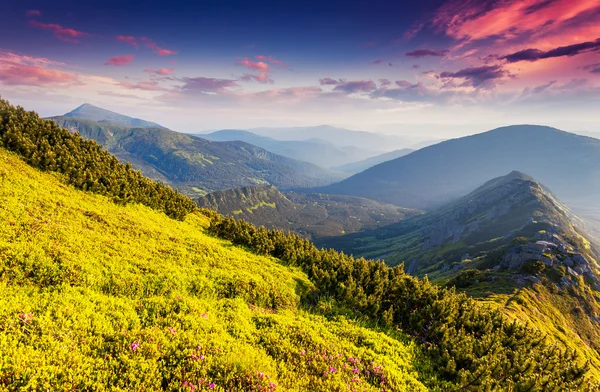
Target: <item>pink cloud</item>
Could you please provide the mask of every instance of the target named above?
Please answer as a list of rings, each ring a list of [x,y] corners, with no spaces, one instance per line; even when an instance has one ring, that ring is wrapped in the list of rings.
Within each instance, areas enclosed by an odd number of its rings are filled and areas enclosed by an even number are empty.
[[[255,56],[256,59],[262,61],[266,61],[268,60],[268,56],[262,55],[259,55]]]
[[[135,37],[131,36],[123,36],[121,35],[116,37],[116,40],[120,42],[128,43],[134,47],[137,47],[138,45],[137,39]]]
[[[252,70],[259,71],[264,71],[268,72],[270,69],[269,65],[265,62],[260,61],[256,62],[253,61],[246,57],[245,58],[241,60],[236,63],[238,65],[244,66]]]
[[[87,33],[70,28],[66,28],[60,25],[56,24],[48,24],[35,21],[30,21],[29,24],[34,27],[39,29],[48,30],[52,32],[56,38],[67,42],[78,43],[80,38],[90,35]]]
[[[123,56],[118,56],[110,57],[105,64],[106,65],[121,66],[126,65],[134,61],[134,55],[125,55]]]
[[[68,72],[46,68],[46,65],[52,64],[44,58],[39,61],[32,61],[33,58],[26,56],[21,56],[10,53],[0,54],[0,82],[6,85],[48,86],[55,85],[74,84],[79,83],[76,75]]]
[[[159,47],[155,42],[150,39],[146,37],[140,37],[140,40],[145,43],[146,47],[147,47],[151,49],[159,56],[167,56],[176,54],[177,52],[167,49]]]
[[[596,0],[580,0],[576,1],[568,0],[510,0],[494,2],[489,2],[477,0],[452,0],[445,4],[436,11],[432,24],[435,28],[460,41],[464,44],[489,39],[496,43],[513,46],[526,44],[535,45],[541,50],[548,50],[557,46],[564,46],[576,43],[583,37],[596,38],[600,35],[600,25],[597,21],[600,14],[600,3]]]
[[[148,91],[161,91],[165,92],[170,90],[160,86],[157,81],[143,81],[135,83],[125,82],[120,82],[121,86],[130,89]]]
[[[327,77],[325,78],[323,78],[319,79],[320,85],[338,85],[345,82],[346,81],[342,79],[338,79],[338,80]]]
[[[440,78],[445,79],[456,79],[463,80],[463,86],[470,86],[478,88],[486,88],[493,87],[500,81],[510,76],[510,72],[498,65],[471,67],[454,72],[445,71],[439,74]]]
[[[267,83],[271,84],[275,82],[268,76],[267,72],[261,72],[261,73],[257,75],[247,74],[247,73],[240,77],[240,80],[247,81],[255,81],[261,83]]]
[[[30,17],[41,16],[42,14],[43,13],[39,10],[31,9],[33,10],[27,10],[26,12],[26,16]]]
[[[156,70],[152,69],[145,69],[144,72],[163,76],[172,75],[174,71],[174,69],[172,68],[161,68]]]

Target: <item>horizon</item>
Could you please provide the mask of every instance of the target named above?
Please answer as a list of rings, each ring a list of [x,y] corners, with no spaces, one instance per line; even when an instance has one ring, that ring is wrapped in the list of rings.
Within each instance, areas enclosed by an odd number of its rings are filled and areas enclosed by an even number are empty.
[[[324,124],[348,129],[423,138],[454,138],[512,124],[546,125],[576,133],[598,132],[600,93],[600,4],[594,1],[534,0],[501,3],[472,0],[464,4],[455,0],[430,0],[417,4],[380,1],[369,4],[340,2],[289,4],[275,2],[191,5],[184,7],[176,2],[165,8],[154,2],[141,9],[133,4],[94,1],[83,4],[70,0],[53,3],[52,8],[41,4],[9,1],[3,14],[0,39],[0,96],[13,102],[37,111],[44,117],[66,113],[84,102],[133,117],[152,121],[179,132],[192,133],[223,129],[248,129],[264,127],[300,127]]]

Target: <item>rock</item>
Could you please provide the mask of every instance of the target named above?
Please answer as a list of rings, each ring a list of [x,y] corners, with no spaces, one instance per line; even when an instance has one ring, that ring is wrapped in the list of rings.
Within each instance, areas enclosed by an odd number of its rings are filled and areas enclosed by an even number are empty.
[[[571,285],[571,283],[569,279],[565,276],[563,276],[560,281],[560,285],[563,286],[570,287]]]
[[[573,260],[569,257],[567,257],[563,260],[563,264],[569,267],[572,267],[574,264]]]
[[[567,272],[571,275],[575,277],[579,276],[580,273],[577,272],[569,267],[567,267]]]

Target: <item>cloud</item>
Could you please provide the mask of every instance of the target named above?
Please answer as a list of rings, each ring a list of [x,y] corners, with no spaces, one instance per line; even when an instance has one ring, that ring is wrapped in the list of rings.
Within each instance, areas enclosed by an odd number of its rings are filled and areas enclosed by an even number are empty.
[[[420,58],[428,56],[441,57],[445,56],[448,54],[448,50],[439,50],[419,49],[415,49],[417,50],[406,52],[405,55],[407,56],[416,58]]]
[[[128,43],[134,47],[138,47],[138,42],[136,38],[137,37],[129,36],[125,36],[121,35],[116,37],[116,40],[120,42]]]
[[[269,65],[265,62],[261,61],[256,62],[251,60],[247,57],[246,57],[241,60],[235,63],[238,65],[244,66],[252,70],[259,71],[264,71],[268,72],[270,69]]]
[[[534,61],[556,57],[573,56],[592,51],[600,51],[600,38],[593,41],[584,42],[566,46],[559,47],[546,51],[535,49],[525,49],[499,58],[510,63],[522,61]]]
[[[160,68],[156,70],[152,69],[145,69],[144,72],[157,75],[165,76],[172,75],[174,71],[174,69],[172,68]]]
[[[258,97],[259,98],[267,99],[271,101],[295,101],[304,99],[313,98],[319,96],[323,91],[320,87],[312,86],[308,86],[304,87],[293,87],[278,89],[271,89],[254,94],[250,97],[254,98]]]
[[[239,84],[234,80],[226,79],[222,79],[202,77],[197,77],[193,78],[185,77],[180,79],[184,84],[181,88],[182,91],[193,92],[193,91],[204,92],[221,92],[219,93],[229,92],[228,88],[239,87]]]
[[[583,67],[583,69],[584,69],[592,73],[596,73],[600,74],[600,63],[595,63],[597,64],[591,64]]]
[[[320,85],[338,85],[345,82],[345,80],[341,79],[336,80],[328,77],[324,78],[319,79]]]
[[[91,35],[90,34],[70,28],[66,28],[60,25],[56,24],[48,24],[35,21],[30,21],[29,24],[33,27],[45,30],[48,30],[52,32],[56,38],[67,42],[78,43],[80,38]]]
[[[174,55],[178,52],[171,50],[160,47],[152,40],[146,37],[140,37],[140,39],[146,46],[147,47],[151,49],[159,56],[165,56]]]
[[[134,55],[125,55],[123,56],[114,56],[109,58],[105,64],[105,65],[120,66],[126,65],[134,61]]]
[[[257,75],[247,74],[247,73],[241,76],[239,80],[246,81],[253,81],[261,83],[267,83],[271,84],[275,82],[268,76],[267,72],[261,72],[261,73]]]
[[[120,82],[120,86],[130,89],[148,91],[164,91],[162,92],[170,91],[169,89],[162,87],[155,81],[143,81],[135,83],[125,82]]]
[[[8,52],[0,52],[0,82],[5,85],[45,86],[76,84],[80,83],[76,74],[55,69],[48,69],[50,65],[60,64],[44,58],[36,58],[28,56],[23,56]]]
[[[39,10],[31,9],[26,11],[26,16],[31,17],[41,16],[42,14],[43,13]]]
[[[470,67],[454,72],[445,71],[439,74],[439,77],[443,79],[464,79],[464,85],[469,85],[473,87],[495,87],[496,82],[506,77],[511,76],[509,72],[499,65],[492,65],[488,66]]]
[[[372,64],[380,64],[384,62],[384,60],[382,59],[378,59],[374,61],[373,60]]]
[[[272,56],[261,55],[258,55],[254,56],[254,58],[260,61],[264,62],[268,62],[275,65],[285,66],[285,64],[283,62],[283,61],[277,59]]]
[[[358,81],[350,81],[344,82],[337,84],[333,91],[343,92],[347,94],[360,93],[366,93],[374,91],[377,87],[374,81],[368,80],[362,80]]]
[[[380,87],[387,87],[391,85],[393,83],[388,79],[379,79]]]

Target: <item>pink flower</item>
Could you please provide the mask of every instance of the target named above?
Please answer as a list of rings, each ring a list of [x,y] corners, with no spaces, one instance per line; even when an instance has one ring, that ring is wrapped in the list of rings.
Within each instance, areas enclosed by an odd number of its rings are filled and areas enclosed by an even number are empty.
[[[25,323],[30,323],[33,321],[33,317],[31,313],[26,313],[28,314],[22,313],[20,315],[19,313],[19,318]]]
[[[177,331],[173,328],[169,327],[168,329],[172,334],[176,334]]]
[[[214,383],[210,383],[209,385],[209,389],[214,389],[215,385]]]
[[[201,314],[201,318],[202,317],[206,319],[208,319],[208,315],[206,313],[202,313],[204,314]]]
[[[361,371],[357,368],[354,368],[353,370],[353,374],[354,372],[355,374],[360,372]]]
[[[330,367],[329,370],[332,374],[333,373],[337,372],[337,369],[333,367]]]
[[[136,351],[139,348],[140,344],[138,341],[133,342],[130,346],[130,347],[132,351]]]

